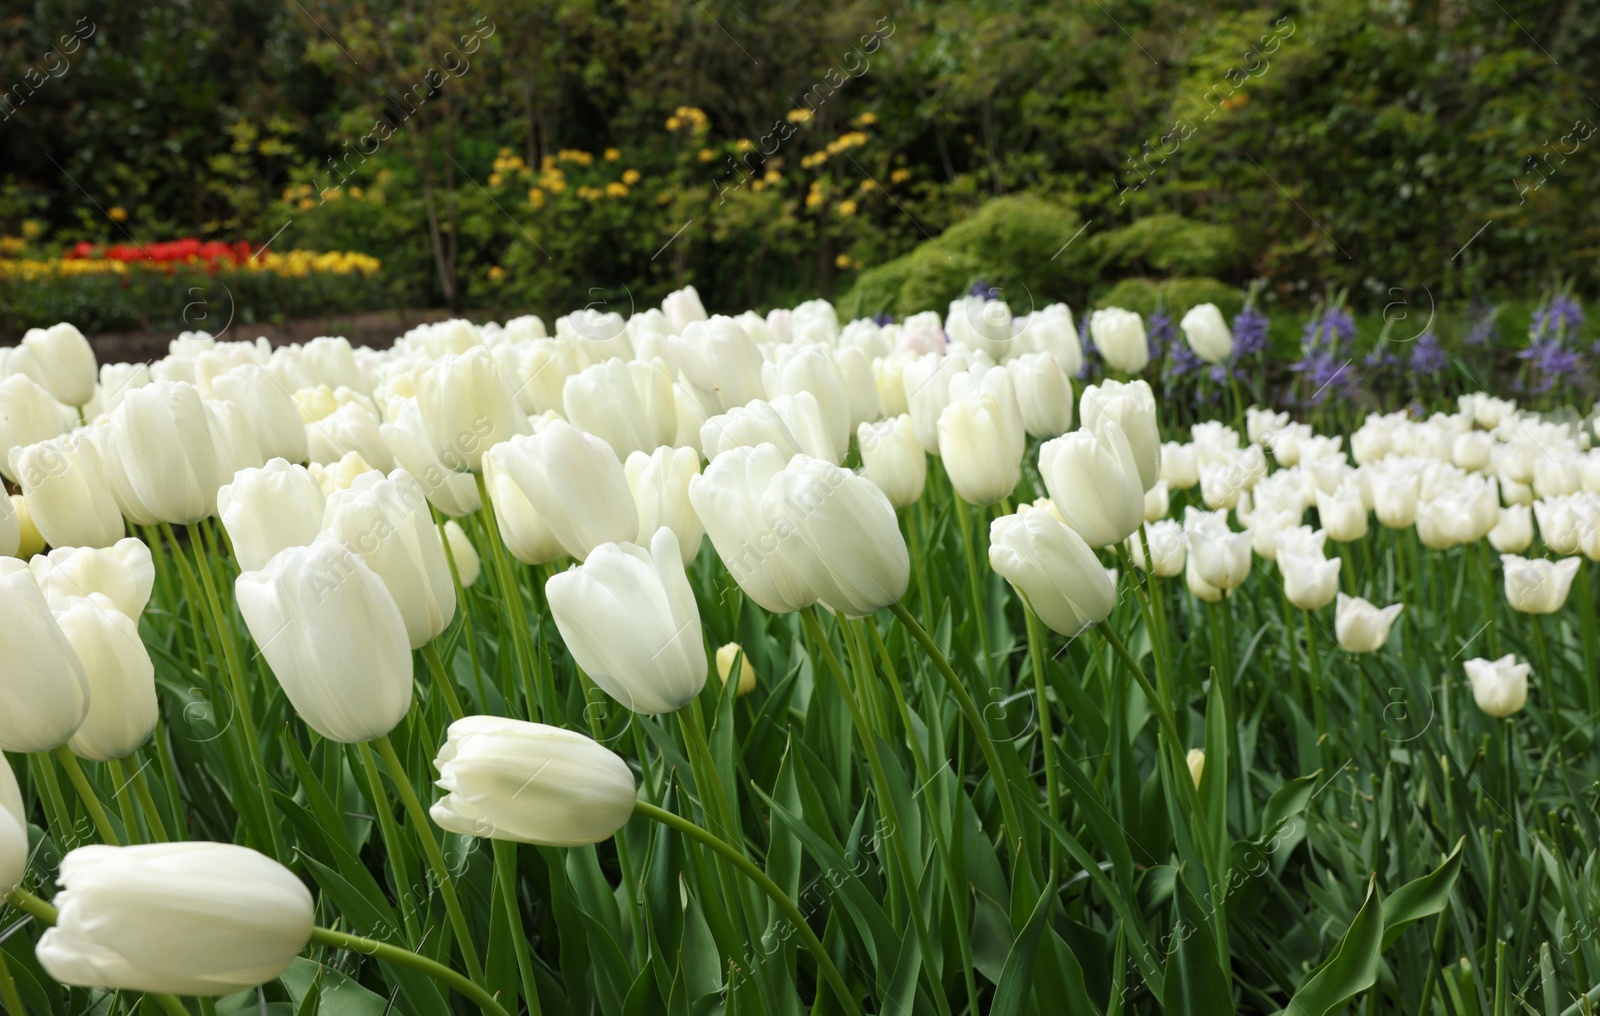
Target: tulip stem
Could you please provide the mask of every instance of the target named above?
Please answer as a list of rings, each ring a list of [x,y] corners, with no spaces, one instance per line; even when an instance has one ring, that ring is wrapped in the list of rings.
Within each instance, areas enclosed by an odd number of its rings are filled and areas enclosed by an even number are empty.
[[[485,684],[485,677],[478,658],[476,648],[475,630],[466,596],[466,589],[461,582],[458,564],[448,536],[445,518],[435,508],[434,515],[438,531],[445,549],[462,618],[462,628],[463,640],[466,644],[472,668],[477,696],[477,704],[480,709],[485,708],[488,701]]]
[[[515,842],[491,839],[495,868],[495,879],[499,886],[502,901],[506,909],[513,951],[530,1013],[539,1014],[542,1010],[537,990],[537,983],[530,956],[531,943],[524,934],[517,896],[517,847]]]
[[[1548,638],[1544,626],[1541,615],[1535,614],[1530,614],[1541,656],[1545,677],[1553,686],[1557,686],[1558,678],[1553,668]]]
[[[1035,705],[1039,726],[1042,760],[1045,771],[1048,813],[1052,821],[1060,823],[1060,797],[1058,776],[1055,767],[1051,710],[1049,706],[1043,653],[1046,647],[1046,640],[1036,613],[1024,596],[1023,607],[1037,701]],[[1052,836],[1048,871],[1061,873],[1060,845]]]
[[[709,831],[683,817],[641,800],[635,806],[637,812],[699,842],[724,858],[760,888],[773,902],[791,923],[815,958],[824,978],[829,982],[841,1004],[853,1016],[861,1016],[861,1011],[847,984],[822,943],[813,932],[799,908],[762,870],[732,846]]]
[[[1320,653],[1317,642],[1317,626],[1311,611],[1304,610],[1307,643],[1308,668],[1313,699],[1314,716],[1319,732],[1319,740],[1327,738],[1330,734],[1327,710],[1323,692]],[[1325,754],[1320,749],[1318,755]],[[1325,757],[1323,761],[1324,766],[1327,761]]]
[[[368,744],[358,741],[353,747],[361,762],[366,775],[371,803],[386,849],[386,855],[408,942],[421,942],[421,934],[416,917],[415,901],[411,897],[411,879],[401,847],[400,835],[385,792],[375,758]]]
[[[461,720],[465,715],[462,706],[453,688],[451,679],[438,652],[436,645],[436,639],[424,645],[421,652],[431,671],[436,684],[445,700],[448,709],[453,720]]]
[[[112,845],[121,845],[121,841],[117,834],[94,789],[76,758],[64,744],[53,749],[53,754],[67,774],[101,836],[103,842]]]
[[[390,772],[415,831],[423,846],[425,855],[439,882],[439,888],[456,934],[470,975],[475,981],[482,976],[481,963],[463,910],[458,899],[453,879],[431,830],[426,813],[422,807],[399,756],[387,734],[375,739],[378,750]]]
[[[969,592],[974,619],[977,626],[982,657],[980,667],[987,677],[993,664],[986,616],[981,591],[981,576],[976,562],[975,545],[968,508],[958,494],[951,498],[954,505],[968,577]]]
[[[44,925],[54,926],[59,921],[59,911],[55,906],[19,886],[7,892],[4,900]],[[191,1016],[175,995],[149,992],[144,995],[159,1004],[170,1016]],[[0,997],[7,998],[8,1011],[13,1011],[21,1016],[25,1011],[18,1000],[13,1010],[9,995],[4,994],[3,987],[0,987]],[[0,956],[0,981],[6,987],[12,987],[4,962],[3,956]]]
[[[949,660],[929,634],[899,601],[888,605],[934,663],[960,707],[973,731],[992,776],[1007,832],[1008,848],[1024,834],[1000,757],[983,719],[972,698],[950,664]]]
[[[0,950],[0,1002],[3,1002],[7,1012],[15,1013],[19,1016],[25,1016],[26,1012],[6,962],[4,952]]]
[[[120,765],[128,782],[132,785],[154,840],[161,843],[168,842],[168,836],[148,784],[143,774],[143,767],[136,762],[136,757],[131,755],[120,760]]]
[[[524,626],[516,621],[518,615],[531,627],[527,606],[506,555],[506,547],[500,534],[494,506],[489,494],[485,477],[481,470],[474,475],[480,496],[480,509],[487,532],[498,582],[503,598],[515,601],[517,614],[512,614],[510,603],[501,603],[507,623],[502,633],[501,643],[511,641],[517,665],[517,675],[523,685],[528,718],[538,723],[542,715],[527,668],[538,663]],[[550,708],[555,709],[555,704],[550,702]]]
[[[509,1016],[503,1008],[478,984],[450,968],[411,951],[371,939],[317,926],[312,932],[310,942],[319,945],[349,950],[374,958],[413,968],[446,984],[477,1004],[484,1012],[497,1016]]]

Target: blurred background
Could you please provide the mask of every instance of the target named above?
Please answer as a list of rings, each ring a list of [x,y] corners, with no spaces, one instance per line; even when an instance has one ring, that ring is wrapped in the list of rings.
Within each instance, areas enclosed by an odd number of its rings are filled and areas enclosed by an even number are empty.
[[[1600,0],[1338,0],[1267,6],[1195,0],[1072,3],[677,0],[458,3],[453,0],[227,0],[223,2],[9,3],[0,30],[0,342],[65,319],[89,333],[249,324],[343,323],[345,333],[451,314],[555,316],[585,305],[627,313],[691,283],[714,314],[831,298],[844,318],[942,308],[971,286],[1002,294],[1018,313],[1052,302],[1175,312],[1208,299],[1236,313],[1254,279],[1264,305],[1312,307],[1337,290],[1358,314],[1382,314],[1398,301],[1472,328],[1475,307],[1500,306],[1499,328],[1517,334],[1554,293],[1587,293],[1600,278],[1599,110]]]

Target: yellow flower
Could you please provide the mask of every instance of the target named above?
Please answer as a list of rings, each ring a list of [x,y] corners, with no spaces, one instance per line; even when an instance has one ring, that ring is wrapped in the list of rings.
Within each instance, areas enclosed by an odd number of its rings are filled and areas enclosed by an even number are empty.
[[[391,171],[388,168],[378,170],[376,177],[377,182],[381,184],[388,182],[392,175]]]
[[[531,207],[536,209],[542,208],[545,202],[545,194],[543,190],[537,187],[528,189],[528,201]]]
[[[498,151],[499,157],[504,158],[512,155],[512,149],[509,147],[501,147]]]
[[[667,205],[671,200],[671,194],[664,192],[657,196],[657,203],[660,205]]]
[[[835,263],[836,267],[842,269],[848,269],[852,263],[852,258],[847,254],[841,253],[836,256]]]
[[[501,173],[492,173],[488,178],[489,186],[496,187],[500,185],[502,181]]]
[[[776,184],[782,181],[781,174],[774,170],[768,170],[763,177],[764,181],[771,184]]]
[[[751,189],[755,192],[761,192],[766,186],[763,180],[758,179],[751,182]]]
[[[682,122],[680,118],[676,116],[672,116],[667,119],[666,124],[666,128],[670,131],[676,131],[682,126]]]
[[[119,223],[126,221],[128,214],[121,206],[114,206],[106,213],[112,220]]]
[[[625,197],[629,192],[628,187],[620,182],[612,181],[606,185],[605,192],[608,197],[617,198]]]
[[[316,202],[309,197],[300,199],[297,206],[300,210],[307,210],[315,206]]]
[[[607,161],[619,161],[621,154],[619,149],[613,147],[605,149],[603,158]]]
[[[895,183],[900,183],[910,178],[912,174],[911,170],[907,168],[898,168],[893,170],[890,176],[891,181]]]
[[[821,193],[817,191],[812,191],[805,197],[805,204],[807,208],[814,208],[821,204],[823,200]]]
[[[837,210],[840,215],[848,217],[854,215],[857,209],[857,205],[855,200],[848,200],[843,201],[837,206]]]
[[[874,113],[869,111],[861,114],[852,122],[859,127],[869,126],[875,124],[878,119]]]
[[[13,256],[23,251],[26,247],[26,243],[22,238],[7,236],[0,239],[0,255]]]
[[[497,265],[491,267],[488,271],[488,277],[493,282],[498,282],[504,279],[506,275],[505,269]]]
[[[708,162],[713,160],[715,156],[714,152],[708,148],[702,148],[698,153],[698,159],[702,162]]]
[[[864,180],[863,180],[859,186],[859,190],[862,192],[868,192],[877,189],[878,186],[875,180],[869,178]]]
[[[737,141],[736,146],[737,150],[741,152],[747,152],[753,150],[753,144],[748,138],[742,138]]]
[[[813,112],[809,109],[791,109],[787,114],[788,121],[792,123],[800,123],[805,122],[812,118]]]
[[[23,221],[22,230],[24,237],[31,239],[39,236],[42,231],[42,225],[37,221],[32,219]]]
[[[350,190],[350,196],[354,199],[361,199],[364,195],[364,190],[359,187],[352,187]]]
[[[324,201],[331,200],[337,200],[340,196],[340,192],[338,188],[329,188],[324,190],[320,193]]]
[[[641,178],[640,172],[631,168],[624,171],[621,178],[623,183],[629,186],[637,184]]]

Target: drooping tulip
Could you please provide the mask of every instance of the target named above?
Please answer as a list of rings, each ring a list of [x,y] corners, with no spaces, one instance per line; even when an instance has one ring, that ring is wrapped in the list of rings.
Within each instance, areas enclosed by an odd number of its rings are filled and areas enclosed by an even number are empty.
[[[30,517],[50,546],[108,547],[124,535],[125,527],[95,445],[82,437],[81,431],[11,451],[12,467],[27,502]]]
[[[696,557],[703,541],[704,529],[688,497],[689,480],[700,473],[699,455],[689,448],[660,447],[649,453],[638,451],[631,453],[623,466],[639,517],[639,532],[635,542],[644,543],[663,525],[671,529],[677,537],[685,566]]]
[[[907,413],[876,423],[863,423],[857,429],[857,440],[862,460],[862,474],[882,491],[896,509],[906,508],[920,499],[925,486],[927,471],[927,458]]]
[[[61,323],[46,329],[30,329],[23,338],[23,344],[32,355],[39,372],[38,380],[47,388],[55,399],[68,406],[81,407],[87,404],[96,392],[97,368],[94,352],[88,341],[78,328],[68,323]]]
[[[48,751],[68,742],[88,713],[90,689],[84,667],[65,632],[61,628],[28,565],[11,558],[0,558],[0,653],[0,750],[19,752]]]
[[[736,697],[742,697],[754,691],[757,683],[757,675],[747,655],[743,654],[742,647],[737,643],[727,643],[717,651],[715,660],[721,682],[726,685],[732,675],[735,660],[739,660],[739,671],[735,691]]]
[[[1554,562],[1543,559],[1529,559],[1510,554],[1502,554],[1505,594],[1508,605],[1515,611],[1532,614],[1553,614],[1566,604],[1574,578],[1583,563],[1579,558],[1571,557]]]
[[[260,571],[277,552],[292,546],[309,546],[321,531],[326,499],[319,484],[304,467],[276,457],[261,468],[243,470],[217,492],[219,515],[242,571]]]
[[[34,556],[28,565],[52,609],[63,609],[72,598],[90,596],[97,593],[106,595],[123,614],[136,622],[140,619],[153,591],[155,571],[151,550],[143,541],[128,537],[107,548],[55,548],[47,555]]]
[[[89,705],[86,717],[67,744],[78,757],[98,761],[117,759],[132,755],[148,739],[158,719],[158,707],[152,660],[139,635],[137,623],[126,615],[103,593],[71,598],[64,609],[55,610],[55,618],[82,663],[88,681]]]
[[[491,716],[470,716],[452,723],[434,762],[440,776],[437,785],[447,793],[431,807],[431,818],[440,828],[462,835],[550,846],[575,847],[607,840],[628,821],[634,811],[636,790],[633,775],[625,762],[607,747],[578,732],[542,724]]]
[[[441,536],[433,523],[421,485],[405,470],[396,470],[386,478],[375,472],[359,477],[349,490],[336,492],[328,498],[323,532],[357,552],[387,588],[403,616],[411,649],[420,649],[440,634],[454,618],[457,606],[455,591]]]
[[[1191,307],[1181,320],[1180,326],[1190,347],[1203,361],[1213,364],[1220,364],[1232,354],[1234,345],[1232,334],[1219,309],[1215,304],[1207,303]]]
[[[545,585],[550,608],[563,640],[579,665],[600,688],[626,708],[645,715],[673,712],[698,694],[708,674],[698,608],[685,572],[676,536],[665,526],[653,534],[648,549],[631,543],[607,543],[594,548],[582,565],[552,577]],[[626,625],[618,626],[617,618],[626,618]]]
[[[1144,489],[1133,451],[1117,421],[1106,418],[1094,432],[1083,428],[1042,444],[1038,459],[1044,482],[1058,513],[1093,547],[1107,547],[1122,541],[1137,530],[1144,520]]]
[[[264,569],[239,575],[235,596],[245,623],[297,713],[313,729],[328,739],[345,743],[367,741],[388,734],[408,711],[412,693],[412,664],[405,620],[381,578],[355,552],[337,540],[321,539],[307,547],[290,547],[278,553]]]
[[[274,980],[287,969],[312,936],[314,900],[296,875],[275,861],[249,848],[223,843],[198,841],[121,847],[94,844],[71,851],[61,863],[57,923],[42,936],[36,951],[40,964],[51,977],[64,984],[116,990],[206,996],[230,994]]]
[[[543,426],[533,435],[521,435],[507,441],[500,463],[540,519],[570,556],[583,561],[592,549],[606,542],[631,542],[638,537],[638,514],[623,466],[608,443],[559,419]]]
[[[1350,653],[1369,653],[1381,649],[1387,640],[1393,623],[1404,609],[1404,604],[1394,604],[1380,609],[1367,600],[1338,593],[1336,602],[1335,629],[1337,641],[1343,650]]]
[[[991,523],[989,557],[991,566],[1025,597],[1039,617],[1051,630],[1070,637],[1105,619],[1117,603],[1117,589],[1085,540],[1050,511],[1023,505],[1017,514],[1002,516]]]
[[[1138,313],[1115,307],[1094,311],[1090,318],[1090,333],[1096,348],[1109,366],[1124,373],[1135,374],[1143,370],[1149,362],[1149,350],[1143,321]]]
[[[231,477],[223,477],[218,463],[208,415],[198,389],[188,383],[163,381],[129,392],[111,419],[115,452],[129,482],[130,493],[144,511],[159,521],[175,525],[192,523],[215,514],[217,489]]]
[[[1113,419],[1120,425],[1134,454],[1143,488],[1148,491],[1161,476],[1160,458],[1161,446],[1154,395],[1148,383],[1141,380],[1125,384],[1112,380],[1086,388],[1078,406],[1083,429],[1094,431],[1101,419]]]
[[[1304,610],[1318,610],[1333,601],[1338,591],[1338,578],[1342,561],[1338,558],[1327,560],[1318,555],[1281,552],[1275,557],[1283,577],[1285,595],[1292,604]]]
[[[1515,655],[1509,654],[1495,660],[1480,658],[1467,661],[1464,666],[1476,704],[1480,710],[1491,717],[1506,718],[1518,712],[1525,706],[1527,695],[1527,680],[1531,670],[1531,664],[1517,662]]]
[[[457,472],[481,472],[483,455],[491,446],[528,432],[528,419],[516,402],[498,363],[486,348],[479,346],[460,354],[451,354],[419,366],[413,376],[419,410],[434,452],[447,469]]]

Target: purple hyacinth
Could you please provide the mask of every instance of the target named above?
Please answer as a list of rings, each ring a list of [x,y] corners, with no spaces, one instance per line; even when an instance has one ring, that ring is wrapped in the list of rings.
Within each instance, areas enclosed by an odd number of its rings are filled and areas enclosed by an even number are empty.
[[[1159,359],[1165,350],[1173,346],[1176,338],[1177,328],[1170,315],[1165,309],[1156,309],[1149,317],[1146,330],[1149,355],[1152,360]]]
[[[1411,369],[1417,374],[1427,376],[1435,375],[1444,369],[1447,359],[1437,337],[1430,330],[1418,338],[1411,352]]]
[[[1581,356],[1577,351],[1566,348],[1554,335],[1535,340],[1529,347],[1518,354],[1519,358],[1530,361],[1538,378],[1534,391],[1541,394],[1548,392],[1565,379],[1577,375],[1581,366]]]
[[[1349,385],[1353,380],[1349,359],[1340,357],[1328,350],[1307,349],[1300,360],[1290,366],[1291,371],[1302,375],[1311,391],[1308,401],[1309,406],[1321,404],[1331,392]]]
[[[1234,359],[1240,359],[1262,353],[1267,348],[1269,322],[1268,318],[1258,310],[1248,306],[1233,319],[1232,330],[1234,341]]]
[[[871,316],[871,320],[881,328],[895,322],[893,315],[886,312],[880,312]]]
[[[1172,346],[1167,368],[1163,373],[1163,377],[1167,379],[1180,378],[1196,372],[1204,367],[1205,363],[1187,343],[1179,343]]]
[[[1344,307],[1337,306],[1328,308],[1319,316],[1307,320],[1301,341],[1303,346],[1323,346],[1336,349],[1356,334],[1356,325],[1352,314]]]
[[[1368,368],[1379,370],[1398,366],[1399,361],[1396,356],[1382,345],[1376,348],[1363,359],[1363,364]]]
[[[1537,338],[1544,335],[1575,334],[1582,325],[1585,319],[1581,306],[1576,299],[1568,295],[1558,295],[1551,298],[1547,304],[1535,311],[1530,326],[1530,337]]]
[[[1219,363],[1211,366],[1207,371],[1207,375],[1213,383],[1220,385],[1228,382],[1233,372],[1231,366]]]
[[[980,278],[973,283],[969,292],[971,296],[983,298],[985,300],[993,300],[999,297],[999,288],[991,286],[986,280]]]
[[[1499,307],[1491,304],[1475,303],[1469,313],[1471,324],[1464,341],[1469,346],[1483,346],[1491,343],[1497,337],[1497,326],[1496,319]]]

